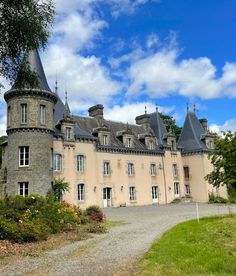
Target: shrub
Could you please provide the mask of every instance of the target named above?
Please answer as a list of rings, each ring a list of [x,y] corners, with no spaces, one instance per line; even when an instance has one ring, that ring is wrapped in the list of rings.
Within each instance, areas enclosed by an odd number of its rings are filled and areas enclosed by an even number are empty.
[[[215,195],[213,194],[215,193],[211,193],[210,195],[209,193],[209,203],[223,203],[223,204],[228,202],[228,200],[222,197]]]
[[[89,207],[85,210],[85,215],[86,215],[93,221],[97,222],[101,222],[105,220],[105,216],[100,207],[94,205]]]
[[[92,222],[94,223],[90,223],[87,227],[87,232],[90,233],[95,233],[97,234],[102,233],[106,233],[107,231],[107,230],[102,224],[98,223],[94,222],[96,223]]]

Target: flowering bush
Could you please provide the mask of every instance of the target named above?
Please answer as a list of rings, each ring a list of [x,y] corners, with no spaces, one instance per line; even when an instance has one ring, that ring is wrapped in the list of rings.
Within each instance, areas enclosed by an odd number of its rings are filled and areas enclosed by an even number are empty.
[[[93,221],[97,222],[98,223],[103,221],[107,218],[105,218],[105,214],[102,211],[100,207],[94,205],[89,207],[85,210],[85,214]]]

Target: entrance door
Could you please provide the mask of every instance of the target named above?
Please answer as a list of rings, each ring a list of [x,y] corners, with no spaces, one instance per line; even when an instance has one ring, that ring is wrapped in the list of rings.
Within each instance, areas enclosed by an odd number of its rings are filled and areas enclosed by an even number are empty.
[[[158,186],[152,186],[152,202],[154,203],[158,203],[159,201],[159,190]]]
[[[105,208],[107,207],[111,207],[112,190],[112,189],[113,188],[106,187],[108,188],[103,188],[103,203]]]
[[[180,196],[180,184],[177,182],[175,182],[174,185],[174,192],[175,198],[179,198]]]

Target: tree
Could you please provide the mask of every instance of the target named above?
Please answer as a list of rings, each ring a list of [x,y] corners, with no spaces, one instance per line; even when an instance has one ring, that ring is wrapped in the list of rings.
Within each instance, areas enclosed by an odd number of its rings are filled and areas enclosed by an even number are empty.
[[[55,12],[53,0],[0,0],[0,75],[7,79],[12,83],[15,81],[22,62],[29,51],[35,49],[45,48],[50,33],[49,28],[52,25]],[[25,78],[33,79],[26,63],[23,67],[22,72]],[[33,80],[35,82],[34,77]]]
[[[59,178],[57,180],[56,178],[53,184],[53,187],[52,188],[55,196],[55,200],[57,201],[61,201],[62,199],[63,193],[68,192],[70,188],[68,182],[65,182],[64,177],[63,179]]]
[[[172,130],[172,131],[176,136],[176,140],[178,140],[181,132],[182,128],[178,126],[177,125],[175,120],[172,116],[164,115],[161,113],[159,113],[162,120],[166,127],[168,132],[171,130]]]
[[[2,148],[0,145],[0,169],[2,166]],[[0,144],[4,142],[7,138],[6,136],[1,136],[0,139]]]
[[[229,194],[232,195],[236,192],[236,133],[229,132],[225,133],[223,137],[218,136],[215,140],[215,149],[213,152],[209,153],[209,157],[214,167],[214,171],[213,171],[205,177],[211,185],[218,187],[223,184],[227,186]]]

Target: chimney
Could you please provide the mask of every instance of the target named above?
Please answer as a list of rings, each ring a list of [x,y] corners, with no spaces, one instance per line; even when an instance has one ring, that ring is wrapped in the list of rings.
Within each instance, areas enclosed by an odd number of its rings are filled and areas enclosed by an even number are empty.
[[[148,129],[150,121],[150,115],[148,114],[145,114],[138,116],[135,118],[136,122],[137,125],[141,125],[142,126],[146,129]]]
[[[98,104],[94,106],[93,106],[88,109],[89,115],[90,117],[94,117],[98,124],[98,125],[102,125],[103,119],[104,119],[103,116],[103,110],[104,108],[102,104]]]
[[[204,130],[207,132],[208,127],[208,123],[206,118],[201,118],[203,119],[199,119],[199,121],[201,124]]]

